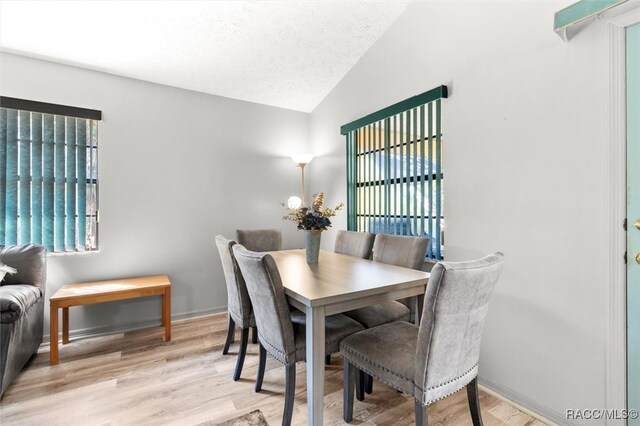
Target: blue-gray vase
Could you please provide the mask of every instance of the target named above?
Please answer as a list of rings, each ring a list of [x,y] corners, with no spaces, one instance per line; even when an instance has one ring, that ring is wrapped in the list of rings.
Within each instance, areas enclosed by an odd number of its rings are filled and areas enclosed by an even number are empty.
[[[305,230],[305,239],[306,257],[307,263],[312,264],[318,263],[319,253],[320,247],[321,235],[322,231],[318,230]]]

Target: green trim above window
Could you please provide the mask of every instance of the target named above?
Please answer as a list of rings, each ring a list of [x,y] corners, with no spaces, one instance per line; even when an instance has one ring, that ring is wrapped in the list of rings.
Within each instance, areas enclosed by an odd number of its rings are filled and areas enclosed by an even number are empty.
[[[407,99],[375,112],[342,126],[340,130],[342,135],[345,135],[349,132],[400,113],[441,98],[448,98],[448,87],[443,85]]]

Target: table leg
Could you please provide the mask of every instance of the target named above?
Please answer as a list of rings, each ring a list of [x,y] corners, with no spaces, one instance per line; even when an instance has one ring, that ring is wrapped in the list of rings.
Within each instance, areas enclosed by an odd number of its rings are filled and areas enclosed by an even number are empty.
[[[325,309],[323,305],[319,307],[306,307],[306,340],[307,380],[308,425],[323,425],[324,374],[325,344]]]
[[[162,320],[165,331],[164,341],[168,342],[171,341],[171,288],[167,286],[162,297]]]
[[[50,302],[50,365],[58,365],[58,307],[56,302]]]
[[[415,325],[420,325],[421,317],[423,312],[424,298],[424,294],[419,295],[414,297],[415,308],[415,312],[416,314],[414,320]]]
[[[69,308],[67,307],[63,307],[62,310],[62,325],[63,341],[62,339],[63,344],[68,344],[69,342]]]

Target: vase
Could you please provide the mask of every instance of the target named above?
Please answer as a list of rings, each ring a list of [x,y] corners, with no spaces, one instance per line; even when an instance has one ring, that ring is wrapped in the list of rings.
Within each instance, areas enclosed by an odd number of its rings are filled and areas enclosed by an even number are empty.
[[[305,237],[306,259],[307,263],[312,264],[318,263],[319,253],[320,247],[321,235],[322,231],[318,230],[305,230]]]

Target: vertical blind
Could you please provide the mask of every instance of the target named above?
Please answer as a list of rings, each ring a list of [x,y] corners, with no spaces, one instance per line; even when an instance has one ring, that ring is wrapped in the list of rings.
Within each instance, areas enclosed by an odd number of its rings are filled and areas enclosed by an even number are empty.
[[[346,136],[347,148],[347,199],[348,229],[355,231],[415,236],[428,236],[431,240],[425,257],[442,259],[442,233],[444,222],[442,207],[442,160],[441,99],[447,97],[447,86],[441,86],[388,107],[341,127],[341,133]]]
[[[0,245],[26,244],[31,243],[45,246],[51,252],[88,251],[97,249],[98,176],[97,125],[101,112],[2,97],[0,111]]]

